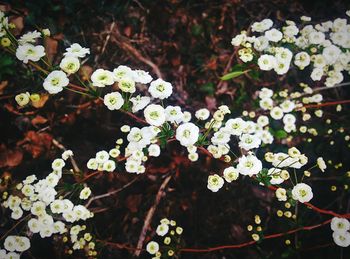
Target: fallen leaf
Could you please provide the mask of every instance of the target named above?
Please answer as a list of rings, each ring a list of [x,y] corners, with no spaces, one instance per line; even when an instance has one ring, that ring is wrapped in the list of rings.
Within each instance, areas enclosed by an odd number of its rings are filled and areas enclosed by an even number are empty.
[[[5,89],[8,84],[8,81],[1,81],[0,84],[0,94],[2,94],[4,89]]]
[[[0,167],[14,167],[18,165],[22,162],[23,156],[23,154],[19,148],[11,149],[7,149],[5,145],[3,143],[0,147]]]
[[[91,67],[87,65],[84,65],[80,68],[79,73],[80,75],[84,81],[88,81],[86,80],[90,79],[90,77],[93,71],[92,67]]]
[[[10,17],[9,20],[11,23],[15,24],[16,27],[12,31],[13,34],[17,36],[21,33],[24,27],[24,21],[23,17],[19,16],[15,17]]]
[[[39,115],[36,116],[36,117],[31,120],[31,122],[33,126],[37,126],[41,124],[45,124],[47,121],[47,119]]]
[[[54,57],[57,53],[58,43],[58,41],[49,37],[46,37],[45,40],[45,48],[47,56],[51,63]]]
[[[33,158],[37,158],[38,157],[42,154],[50,150],[52,144],[52,140],[53,138],[50,134],[43,132],[38,133],[34,131],[29,131],[25,134],[25,138],[17,143],[17,146],[22,146],[25,150],[31,154]]]
[[[40,108],[43,107],[49,98],[49,95],[45,94],[40,96],[40,100],[36,101],[37,102],[32,102],[32,106],[36,108]]]

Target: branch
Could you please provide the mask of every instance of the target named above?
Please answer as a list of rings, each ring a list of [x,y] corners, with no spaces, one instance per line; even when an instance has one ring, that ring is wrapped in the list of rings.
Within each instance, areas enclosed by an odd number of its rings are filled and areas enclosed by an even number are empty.
[[[193,248],[184,248],[180,249],[181,252],[196,253],[203,253],[226,249],[236,249],[246,247],[254,244],[258,242],[253,240],[244,243],[231,245],[227,245],[208,248],[199,249]],[[309,231],[322,226],[330,223],[332,219],[329,219],[319,224],[311,226],[301,227],[291,230],[286,232],[273,234],[265,236],[264,236],[263,240],[267,239],[271,239],[283,236],[305,230]]]
[[[81,171],[78,166],[77,163],[71,155],[69,158],[73,167],[74,172],[78,173],[82,172]],[[55,146],[64,151],[66,151],[66,148],[59,142],[55,139],[53,139],[52,142]]]
[[[145,221],[138,240],[137,247],[135,251],[134,255],[138,257],[139,256],[141,251],[142,251],[142,248],[147,231],[151,223],[151,221],[155,212],[156,209],[162,197],[165,192],[164,191],[169,182],[172,177],[172,174],[169,174],[164,180],[157,193],[155,201],[153,205],[149,210],[145,219]]]
[[[136,177],[131,181],[122,187],[118,189],[108,192],[104,194],[98,195],[91,198],[89,200],[86,204],[85,207],[88,208],[93,201],[107,197],[111,196],[112,195],[116,194],[120,192],[128,187],[138,180],[141,176],[140,174],[138,177]]]

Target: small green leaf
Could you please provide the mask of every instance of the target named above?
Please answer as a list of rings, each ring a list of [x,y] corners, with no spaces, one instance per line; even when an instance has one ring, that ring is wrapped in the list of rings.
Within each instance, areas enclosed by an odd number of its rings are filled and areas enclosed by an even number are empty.
[[[239,70],[241,71],[234,71],[227,74],[221,77],[221,80],[225,80],[224,81],[232,79],[237,77],[243,74],[244,74],[250,70],[244,70],[246,71]]]
[[[285,138],[289,135],[283,130],[279,130],[274,133],[274,134],[276,138],[281,139]]]

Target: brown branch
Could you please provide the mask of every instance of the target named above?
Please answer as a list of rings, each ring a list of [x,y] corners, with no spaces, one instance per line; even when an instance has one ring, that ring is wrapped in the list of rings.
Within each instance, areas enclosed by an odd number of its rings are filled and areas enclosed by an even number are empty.
[[[172,174],[169,174],[164,180],[157,193],[155,201],[153,205],[149,210],[145,219],[143,227],[140,234],[136,249],[134,255],[138,257],[139,256],[141,251],[142,251],[142,247],[147,233],[147,231],[151,223],[153,216],[158,205],[165,191],[164,191],[169,182],[172,177]]]
[[[77,173],[81,173],[81,171],[78,166],[77,163],[71,155],[69,158],[73,167],[74,172]],[[59,142],[55,139],[53,139],[52,142],[55,146],[64,151],[66,151],[66,148]]]
[[[162,78],[162,74],[159,69],[157,65],[147,58],[142,55],[136,48],[132,46],[129,39],[121,35],[121,34],[119,30],[116,25],[114,29],[113,41],[118,44],[118,46],[131,54],[140,61],[151,67],[158,78]]]
[[[244,243],[231,245],[226,245],[214,247],[206,248],[198,248],[200,249],[194,248],[184,248],[180,249],[181,252],[198,253],[203,253],[226,249],[234,249],[246,247],[254,244],[258,242],[253,240]],[[295,233],[300,231],[305,230],[309,231],[314,229],[325,225],[330,223],[332,219],[330,219],[318,224],[312,226],[300,227],[286,232],[273,234],[269,235],[263,237],[263,240],[267,239],[271,239]]]
[[[120,188],[103,194],[95,196],[89,199],[90,200],[86,203],[85,207],[88,208],[93,201],[104,198],[111,196],[120,192],[128,187],[138,180],[142,175],[136,177],[131,181]]]

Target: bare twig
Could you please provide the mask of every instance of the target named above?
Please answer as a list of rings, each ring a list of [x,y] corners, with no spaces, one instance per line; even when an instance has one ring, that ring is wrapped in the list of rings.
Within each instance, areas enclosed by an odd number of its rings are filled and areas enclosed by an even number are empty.
[[[103,194],[95,196],[89,199],[89,200],[85,206],[87,209],[93,201],[100,199],[105,198],[118,193],[125,189],[131,185],[139,179],[141,175],[137,177],[136,177],[131,181],[120,188]]]
[[[164,180],[157,193],[155,201],[153,205],[149,210],[145,219],[143,227],[140,234],[136,249],[134,255],[138,257],[139,256],[141,251],[142,251],[142,248],[147,231],[151,223],[153,216],[158,205],[162,197],[165,192],[164,191],[169,182],[172,177],[172,174],[169,174]]]
[[[162,74],[158,66],[150,60],[142,55],[136,48],[132,46],[129,39],[121,35],[116,25],[114,28],[114,32],[112,40],[116,43],[117,43],[119,47],[127,51],[140,61],[144,63],[152,68],[157,77],[162,78]]]
[[[81,171],[78,166],[76,162],[72,156],[69,157],[73,167],[73,169],[75,173],[80,173]],[[59,142],[55,139],[53,139],[52,142],[55,146],[64,151],[68,150]]]

